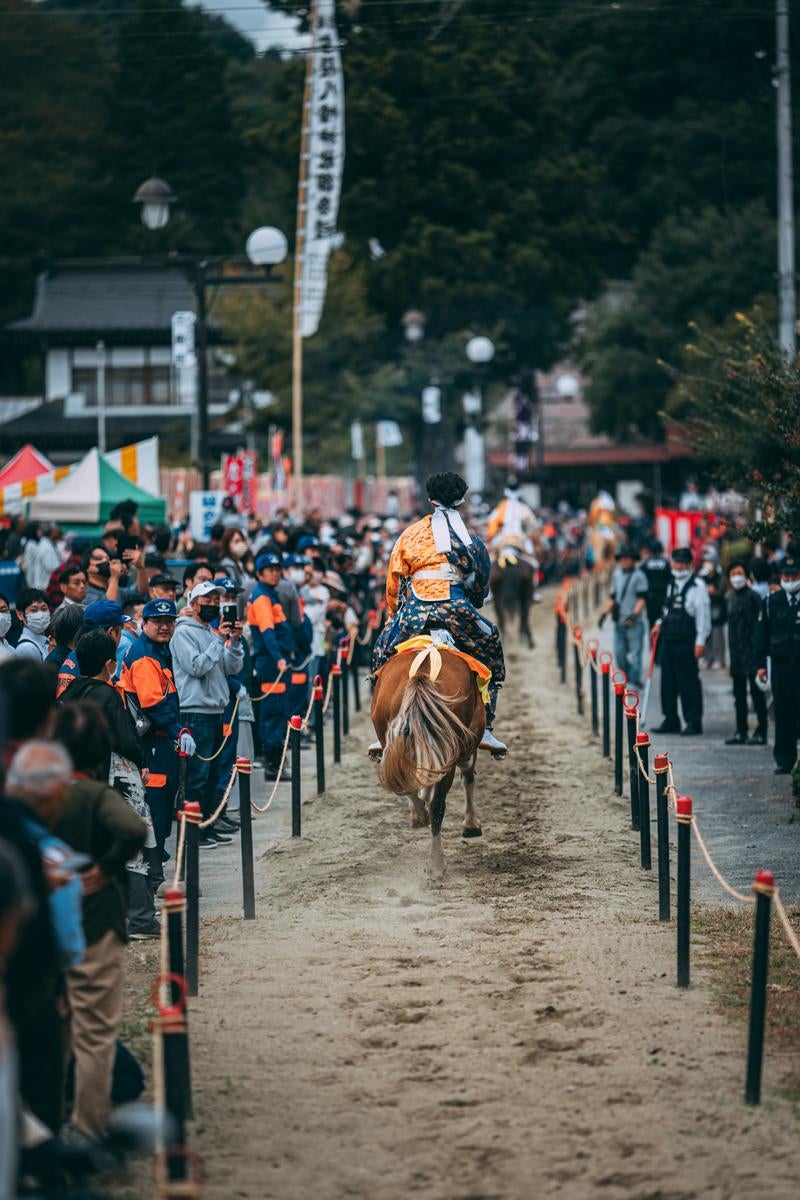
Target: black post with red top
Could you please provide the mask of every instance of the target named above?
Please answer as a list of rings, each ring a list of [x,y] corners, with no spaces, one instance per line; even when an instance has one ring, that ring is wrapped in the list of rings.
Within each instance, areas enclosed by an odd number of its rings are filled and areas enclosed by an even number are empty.
[[[688,988],[690,981],[690,911],[691,847],[691,827],[693,804],[691,797],[683,796],[676,798],[677,842],[677,987]]]
[[[316,768],[317,795],[325,793],[324,727],[324,714],[323,710],[324,698],[324,690],[321,676],[317,675],[314,680],[313,687],[314,732],[315,742]]]
[[[612,657],[608,651],[600,655],[601,679],[602,711],[602,757],[611,758],[610,731],[610,699],[611,683],[610,678]]]
[[[624,697],[625,689],[624,672],[615,672],[614,690],[615,698],[615,745],[614,766],[615,784],[614,788],[616,796],[622,796],[623,792],[623,723],[625,719],[624,714]],[[622,682],[616,679],[617,674],[623,676]]]
[[[168,967],[171,978],[171,1001],[173,1005],[178,1004],[182,997],[181,980],[185,981],[185,965],[183,935],[183,916],[186,910],[186,899],[184,886],[179,884],[165,886],[162,904],[162,919],[166,918],[168,939]],[[192,1118],[191,1076],[188,1031],[188,1013],[184,1008],[184,1026],[183,1035],[177,1043],[176,1056],[176,1066],[182,1077],[180,1089],[183,1115],[187,1120]]]
[[[670,856],[667,785],[669,762],[667,754],[657,754],[654,758],[654,770],[656,781],[658,877],[659,891],[659,921],[670,921]]]
[[[301,746],[302,718],[298,715],[290,717],[291,790],[292,804],[292,837],[301,837]]]
[[[631,815],[631,828],[635,831],[639,831],[639,798],[638,794],[639,774],[635,753],[638,707],[638,698],[634,692],[626,691],[623,701],[624,705],[627,729],[627,736],[629,771],[629,788]]]
[[[333,709],[333,764],[339,764],[341,760],[341,696],[342,674],[341,667],[335,662],[331,668],[333,679],[332,693]]]
[[[187,906],[186,927],[186,979],[190,996],[198,993],[199,974],[199,826],[201,819],[201,808],[198,802],[185,801],[182,812],[186,827],[185,842],[185,869]]]
[[[636,737],[636,749],[638,753],[638,758],[636,762],[638,781],[639,824],[640,836],[640,863],[643,870],[652,870],[649,787],[649,759],[650,739],[646,731],[640,731]],[[638,760],[641,759],[641,769]]]
[[[760,1104],[765,1021],[766,1011],[771,904],[775,889],[774,874],[767,870],[757,870],[753,884],[756,900],[751,994],[745,1099],[748,1104]]]
[[[240,830],[243,898],[243,919],[255,919],[255,900],[251,792],[251,779],[252,765],[247,757],[237,757],[236,764],[238,777],[240,804]]]

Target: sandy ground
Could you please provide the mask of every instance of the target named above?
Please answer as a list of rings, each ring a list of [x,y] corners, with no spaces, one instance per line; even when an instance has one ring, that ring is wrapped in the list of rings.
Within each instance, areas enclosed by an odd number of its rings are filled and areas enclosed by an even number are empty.
[[[207,1161],[207,1197],[289,1200],[507,1200],[552,1196],[675,1200],[797,1196],[800,1157],[798,1121],[778,1095],[782,1065],[766,1052],[764,1105],[754,1111],[743,1106],[744,1035],[713,1013],[707,987],[698,971],[688,993],[674,987],[674,928],[658,925],[655,882],[638,871],[638,845],[628,828],[628,801],[613,799],[610,772],[573,709],[573,694],[556,686],[547,618],[542,618],[539,651],[510,651],[500,730],[512,747],[506,763],[483,765],[476,790],[484,838],[461,842],[461,795],[454,790],[444,827],[448,870],[442,887],[427,882],[428,831],[411,832],[404,802],[382,793],[362,751],[370,726],[358,718],[341,768],[330,775],[328,795],[304,807],[304,838],[273,843],[257,861],[258,919],[204,918],[202,991],[191,1013],[196,1110],[193,1143]]]

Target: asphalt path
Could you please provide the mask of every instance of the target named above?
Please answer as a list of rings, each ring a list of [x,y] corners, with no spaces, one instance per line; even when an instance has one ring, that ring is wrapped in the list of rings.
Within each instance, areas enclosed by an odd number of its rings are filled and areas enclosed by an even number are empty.
[[[675,735],[651,735],[655,753],[668,753],[673,764],[675,783],[681,793],[692,796],[699,829],[720,872],[738,890],[748,891],[757,868],[773,869],[785,902],[800,902],[800,811],[792,802],[790,776],[775,776],[771,742],[774,730],[770,723],[768,747],[727,746],[723,743],[735,730],[732,682],[726,669],[700,671],[704,698],[704,735],[687,738]],[[706,903],[734,903],[713,878],[695,846],[693,856],[693,885],[695,897]],[[660,701],[660,671],[656,668],[652,687],[646,727],[654,730],[663,719]],[[602,649],[612,650],[613,634],[607,627],[598,634]],[[755,718],[751,712],[750,731],[755,729]]]

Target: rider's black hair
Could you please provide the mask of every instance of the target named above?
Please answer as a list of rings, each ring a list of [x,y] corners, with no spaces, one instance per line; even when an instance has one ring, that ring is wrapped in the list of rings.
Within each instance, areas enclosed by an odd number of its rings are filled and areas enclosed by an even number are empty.
[[[426,493],[429,499],[437,501],[446,507],[450,507],[462,499],[468,488],[466,481],[457,473],[449,471],[432,474],[426,481]]]

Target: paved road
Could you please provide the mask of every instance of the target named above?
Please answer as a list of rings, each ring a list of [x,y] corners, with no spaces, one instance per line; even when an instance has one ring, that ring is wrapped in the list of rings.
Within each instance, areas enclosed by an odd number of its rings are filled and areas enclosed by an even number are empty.
[[[676,787],[694,798],[699,828],[720,871],[738,889],[748,891],[757,867],[773,869],[786,902],[800,902],[800,810],[793,806],[789,776],[775,776],[771,747],[727,747],[724,742],[735,730],[731,681],[726,669],[701,671],[705,705],[704,736],[688,739],[673,735],[652,735],[656,752],[668,752],[673,762]],[[718,885],[697,853],[693,867],[695,894],[706,903],[725,902],[729,899]],[[662,722],[659,670],[655,673],[647,724],[651,730]],[[612,635],[604,629],[600,636],[602,649],[611,649]],[[756,724],[751,714],[751,731]]]

